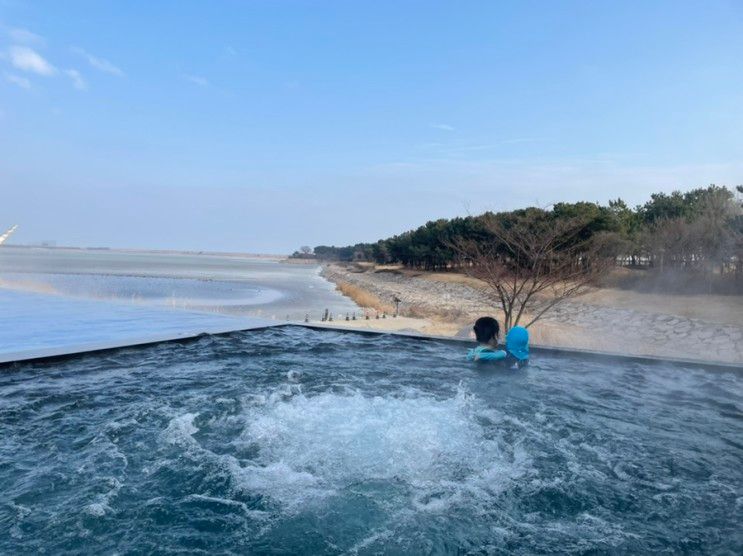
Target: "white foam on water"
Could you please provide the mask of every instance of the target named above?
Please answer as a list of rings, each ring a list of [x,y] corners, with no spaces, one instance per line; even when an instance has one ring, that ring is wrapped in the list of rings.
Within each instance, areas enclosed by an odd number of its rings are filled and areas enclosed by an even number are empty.
[[[227,507],[232,507],[240,509],[245,515],[255,519],[266,519],[267,515],[266,512],[250,509],[245,503],[227,498],[211,496],[199,494],[190,494],[183,499],[187,501],[204,502],[219,505],[223,505]]]
[[[483,427],[482,409],[476,398],[461,387],[455,396],[441,400],[413,389],[395,396],[373,397],[354,392],[303,395],[300,385],[290,384],[266,393],[244,398],[242,414],[208,423],[210,428],[233,427],[236,419],[242,422],[243,431],[231,444],[236,452],[232,454],[216,453],[199,444],[192,436],[200,430],[194,423],[197,413],[188,413],[172,418],[161,435],[165,443],[181,448],[197,458],[217,464],[230,476],[235,494],[255,496],[268,500],[282,514],[297,513],[337,496],[351,495],[369,497],[386,508],[391,520],[418,513],[441,513],[454,507],[481,508],[484,512],[495,496],[532,469],[529,454],[518,446],[511,446]]]
[[[24,537],[21,527],[23,520],[34,512],[32,509],[22,505],[16,504],[12,501],[8,502],[8,506],[16,511],[16,516],[9,531],[12,538],[16,539],[20,539]]]
[[[105,515],[110,508],[102,503],[92,503],[85,507],[85,512],[92,516],[97,517],[101,517]]]
[[[167,443],[183,446],[196,445],[192,435],[198,432],[198,428],[194,425],[194,421],[197,416],[195,413],[187,413],[172,419],[163,433],[163,437]]]
[[[472,497],[487,500],[499,492],[529,467],[529,457],[524,451],[504,445],[499,439],[487,435],[478,420],[477,401],[461,387],[456,396],[440,400],[413,390],[399,396],[369,397],[358,393],[340,394],[327,392],[311,396],[284,391],[279,395],[248,398],[244,413],[245,429],[236,444],[241,452],[254,454],[254,465],[244,466],[233,461],[229,468],[241,489],[268,497],[290,510],[337,493],[351,485],[382,481],[399,486],[410,495],[407,504],[419,511],[435,512],[447,510],[454,503],[472,504]]]
[[[379,531],[375,531],[371,533],[366,537],[351,547],[347,552],[351,554],[357,554],[361,550],[368,548],[371,545],[379,541],[387,540],[393,536],[393,532],[388,529]]]
[[[113,511],[111,504],[117,496],[123,485],[123,483],[114,477],[109,477],[107,478],[103,478],[103,482],[109,487],[109,490],[101,494],[96,497],[98,501],[88,504],[82,510],[89,515],[96,517],[101,517],[110,512]]]
[[[295,370],[291,370],[287,372],[287,380],[290,382],[299,382],[301,379],[302,374],[301,371]]]
[[[335,494],[335,490],[323,484],[317,477],[306,471],[298,471],[282,461],[262,466],[249,465],[243,466],[235,458],[227,456],[225,460],[227,468],[235,481],[237,490],[252,494],[266,495],[285,509],[292,511],[296,510],[308,504],[323,500]]]

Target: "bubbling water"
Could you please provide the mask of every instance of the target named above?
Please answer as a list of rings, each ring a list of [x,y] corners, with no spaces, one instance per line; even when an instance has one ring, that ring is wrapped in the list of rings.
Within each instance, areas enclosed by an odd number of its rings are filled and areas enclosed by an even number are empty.
[[[182,452],[175,458],[191,457],[201,469],[211,467],[229,481],[230,498],[220,499],[222,504],[239,504],[234,499],[262,500],[259,510],[246,511],[246,519],[253,521],[264,534],[286,520],[334,515],[342,508],[349,508],[376,527],[356,544],[354,550],[374,545],[408,528],[415,528],[421,514],[440,515],[447,520],[452,512],[463,512],[470,528],[473,510],[486,517],[498,495],[533,470],[526,450],[509,444],[487,427],[495,415],[461,384],[452,397],[437,398],[411,387],[393,396],[372,396],[338,386],[338,391],[305,396],[296,378],[268,392],[242,397],[239,412],[218,417],[188,413],[172,417],[162,434],[163,441]],[[208,438],[221,438],[221,445],[217,448]]]
[[[232,477],[234,489],[250,495],[266,497],[283,512],[294,513],[308,509],[359,485],[392,485],[405,493],[395,501],[399,507],[427,511],[443,511],[459,501],[486,500],[506,487],[509,482],[525,474],[529,466],[529,457],[523,450],[508,445],[482,425],[486,409],[461,385],[454,397],[439,400],[412,388],[397,397],[365,396],[361,392],[325,393],[306,397],[297,385],[291,384],[264,395],[252,395],[244,398],[240,414],[208,422],[209,433],[224,438],[238,421],[242,429],[230,441],[231,455],[221,457],[196,441],[198,414],[188,413],[172,418],[164,432],[164,440],[207,459],[220,459]]]
[[[8,503],[0,505],[0,552],[87,552],[412,553],[671,552],[739,552],[743,461],[740,450],[743,381],[734,373],[709,374],[697,369],[625,367],[565,358],[541,358],[525,371],[509,372],[467,365],[460,351],[440,343],[283,329],[200,339],[190,344],[170,344],[84,357],[49,366],[28,365],[0,376],[0,488]]]

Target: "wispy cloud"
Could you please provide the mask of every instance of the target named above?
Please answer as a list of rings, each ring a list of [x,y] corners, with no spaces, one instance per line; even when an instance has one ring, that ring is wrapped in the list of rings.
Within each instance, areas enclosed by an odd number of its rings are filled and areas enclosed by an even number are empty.
[[[78,90],[87,90],[87,84],[86,82],[78,71],[74,69],[68,69],[63,71],[72,81],[74,87]]]
[[[20,76],[12,74],[7,74],[6,72],[5,77],[6,81],[24,89],[31,89],[31,82],[27,78]]]
[[[478,151],[485,151],[495,149],[504,145],[508,145],[539,142],[545,141],[544,139],[534,138],[511,138],[501,140],[491,143],[483,144],[465,145],[457,147],[451,147],[446,150],[453,152]]]
[[[184,74],[182,77],[187,81],[197,85],[201,87],[206,87],[210,85],[209,81],[205,78],[201,76],[188,74]]]
[[[456,129],[452,126],[447,124],[441,123],[432,123],[428,126],[432,128],[445,131],[453,131]]]
[[[56,68],[34,50],[25,46],[12,46],[8,51],[10,63],[15,67],[23,71],[34,73],[45,76],[50,76],[57,73]]]
[[[94,68],[100,71],[119,77],[123,77],[125,74],[121,69],[108,60],[95,56],[80,47],[72,47],[71,50],[75,53],[83,57]]]
[[[26,29],[20,28],[7,28],[7,36],[15,43],[31,45],[42,45],[46,42],[42,37]]]

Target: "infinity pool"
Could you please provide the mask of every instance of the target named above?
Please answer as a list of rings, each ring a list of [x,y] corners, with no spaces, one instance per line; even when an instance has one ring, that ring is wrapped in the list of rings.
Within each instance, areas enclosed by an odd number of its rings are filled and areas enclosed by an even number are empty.
[[[0,371],[0,553],[128,553],[223,552],[246,553],[422,553],[669,552],[743,554],[743,374],[671,366],[587,361],[565,357],[540,357],[524,372],[478,367],[463,362],[463,348],[432,341],[309,330],[292,326],[77,357],[63,362],[25,365]]]

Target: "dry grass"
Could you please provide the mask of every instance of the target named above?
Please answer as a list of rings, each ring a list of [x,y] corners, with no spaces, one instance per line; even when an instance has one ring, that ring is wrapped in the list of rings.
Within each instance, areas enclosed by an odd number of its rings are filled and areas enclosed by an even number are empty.
[[[454,324],[470,321],[470,316],[465,312],[459,309],[453,308],[436,308],[418,304],[414,304],[402,308],[401,314],[410,318],[427,319]]]
[[[399,264],[383,264],[385,265],[378,264],[374,264],[371,269],[375,271],[389,272],[398,271],[402,272],[403,270],[407,270],[403,265]]]
[[[424,307],[416,304],[404,307],[402,311],[403,315],[412,318],[416,318],[420,319],[425,318],[429,318],[436,315],[434,311],[428,310]]]
[[[480,290],[487,289],[487,285],[481,280],[468,276],[465,274],[454,272],[443,273],[439,272],[423,273],[418,276],[432,281],[465,285]]]
[[[377,311],[391,314],[395,311],[392,306],[383,302],[378,296],[356,285],[346,282],[338,282],[335,287],[344,295],[352,299],[355,303],[361,307],[374,309]]]

